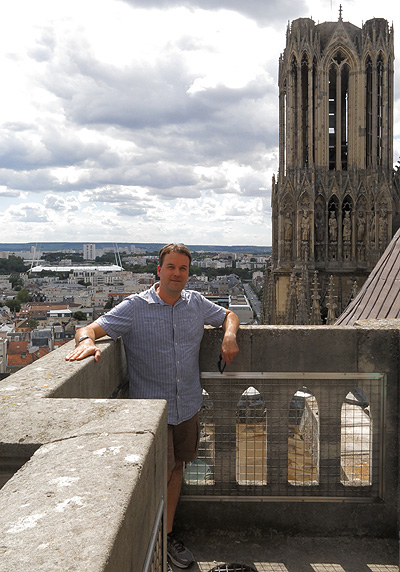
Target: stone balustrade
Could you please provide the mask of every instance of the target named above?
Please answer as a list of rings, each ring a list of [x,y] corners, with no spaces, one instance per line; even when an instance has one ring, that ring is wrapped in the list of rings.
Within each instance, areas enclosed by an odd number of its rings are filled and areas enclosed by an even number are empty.
[[[63,359],[72,345],[67,344],[0,383],[0,477],[2,481],[0,523],[0,571],[21,570],[54,572],[65,570],[122,572],[147,570],[153,557],[158,562],[153,569],[162,570],[164,543],[163,517],[165,508],[166,436],[166,405],[164,401],[109,399],[126,380],[126,364],[121,343],[105,339],[100,341],[103,350],[100,362],[96,364],[92,359],[70,363]],[[373,499],[351,498],[346,502],[326,498],[292,499],[258,490],[247,496],[229,488],[217,497],[184,494],[177,513],[177,527],[193,527],[205,522],[217,529],[272,528],[293,533],[340,533],[386,537],[396,535],[398,483],[399,323],[387,321],[351,327],[244,326],[239,332],[240,355],[217,382],[247,373],[284,378],[289,373],[296,377],[296,388],[306,372],[311,377],[334,373],[339,378],[347,373],[355,378],[373,374],[385,380],[380,412],[384,419],[379,444],[379,490]],[[201,372],[216,375],[222,331],[206,327],[200,355]],[[220,458],[233,443],[220,441],[214,453],[219,474],[224,473]],[[219,421],[233,414],[230,406],[218,410]],[[278,469],[268,476],[287,481],[287,461],[282,476]],[[321,417],[326,405],[323,393],[316,395]],[[229,460],[230,486],[236,475],[235,461]],[[238,396],[230,397],[228,384],[225,399],[236,407]],[[207,380],[207,391],[212,394],[214,381]],[[321,439],[321,459],[325,455]]]

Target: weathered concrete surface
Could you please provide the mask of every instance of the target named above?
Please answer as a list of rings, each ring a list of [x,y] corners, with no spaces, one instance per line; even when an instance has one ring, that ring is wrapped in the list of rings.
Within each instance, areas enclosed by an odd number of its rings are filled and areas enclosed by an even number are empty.
[[[154,473],[163,469],[156,461],[157,451],[152,433],[133,434],[127,433],[105,434],[90,434],[51,443],[40,448],[31,459],[2,489],[0,570],[89,570],[131,570],[131,560],[143,562],[153,524],[149,517],[157,512],[159,498],[158,491],[154,489],[155,481],[161,482],[160,476],[155,478]],[[124,529],[131,530],[132,542],[116,551],[115,544]]]
[[[118,345],[105,340],[101,364],[95,364],[92,359],[77,363],[65,363],[64,356],[69,348],[57,350],[36,364],[8,378],[0,384],[0,462],[3,466],[3,478],[8,480],[0,492],[0,572],[33,571],[58,572],[64,570],[122,572],[142,569],[160,503],[166,496],[166,405],[165,401],[103,399],[104,391],[107,397],[119,383],[124,368],[111,367],[117,361]],[[53,399],[51,395],[68,393],[63,384],[68,385],[74,395],[79,387],[85,395],[97,395],[98,399]]]
[[[62,570],[123,572],[141,569],[160,499],[165,496],[166,407],[163,401],[108,400],[116,387],[126,380],[126,366],[121,344],[102,339],[103,351],[101,361],[65,362],[64,357],[73,343],[68,344],[0,383],[0,462],[3,466],[3,477],[15,473],[0,492],[0,572],[29,571],[57,572]],[[398,485],[399,331],[397,323],[388,328],[386,323],[383,328],[366,326],[350,327],[326,327],[252,326],[241,328],[239,336],[240,355],[227,371],[328,372],[380,372],[387,376],[387,405],[384,482],[386,494],[383,502],[370,504],[351,503],[213,502],[184,501],[178,507],[177,522],[185,536],[196,536],[205,522],[216,532],[220,529],[234,547],[243,528],[263,537],[275,530],[294,532],[293,523],[311,536],[345,528],[348,535],[377,534],[393,537],[397,534]],[[200,361],[201,371],[217,371],[222,331],[207,328],[203,339]]]
[[[0,383],[0,399],[8,399],[15,403],[23,401],[27,402],[44,397],[65,398],[108,398],[120,383],[127,379],[126,361],[121,340],[114,342],[107,338],[97,342],[102,352],[101,360],[97,363],[91,358],[86,360],[71,362],[66,362],[64,357],[74,346],[74,341],[66,344],[42,358],[28,367],[19,371]]]
[[[399,383],[399,324],[396,320],[393,324],[362,324],[357,327],[303,326],[247,326],[240,329],[238,339],[241,355],[224,371],[228,372],[297,372],[378,373],[386,375],[386,397],[385,440],[383,446],[383,500],[371,503],[349,502],[268,502],[268,497],[262,498],[263,502],[239,503],[213,500],[211,494],[205,503],[185,498],[178,508],[178,515],[182,523],[201,526],[205,519],[215,531],[224,527],[237,534],[241,526],[252,527],[255,522],[261,531],[275,529],[288,534],[322,534],[333,535],[342,534],[396,537],[398,526],[398,499],[399,443],[398,439]],[[209,330],[203,340],[200,365],[202,371],[217,372],[217,362],[222,335],[219,330]],[[215,393],[222,392],[223,378],[211,382],[219,385]],[[237,403],[236,396],[230,397],[231,402]],[[240,391],[247,388],[238,384]],[[330,407],[328,402],[319,406]]]
[[[190,568],[190,572],[207,572],[218,564],[239,563],[250,566],[259,572],[398,572],[398,543],[396,539],[382,539],[339,537],[317,537],[300,535],[288,536],[272,530],[260,534],[260,531],[243,529],[240,533],[202,529],[181,535],[184,542],[193,552],[196,560],[194,565]],[[174,567],[175,572],[180,570]]]

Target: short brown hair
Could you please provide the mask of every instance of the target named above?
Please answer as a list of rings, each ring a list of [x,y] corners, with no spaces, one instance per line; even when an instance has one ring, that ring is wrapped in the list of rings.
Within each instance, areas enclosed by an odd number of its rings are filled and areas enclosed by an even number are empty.
[[[192,258],[191,254],[189,250],[185,245],[178,243],[170,243],[161,248],[159,252],[159,266],[162,266],[165,255],[171,252],[175,252],[187,256],[189,259],[189,265],[191,264]]]

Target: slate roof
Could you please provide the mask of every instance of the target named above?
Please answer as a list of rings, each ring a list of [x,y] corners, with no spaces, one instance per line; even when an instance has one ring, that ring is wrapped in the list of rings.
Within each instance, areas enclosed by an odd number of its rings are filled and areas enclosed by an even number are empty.
[[[340,326],[353,325],[357,320],[380,319],[393,319],[400,318],[400,228],[395,234],[382,256],[371,273],[356,297],[338,318],[335,324]]]

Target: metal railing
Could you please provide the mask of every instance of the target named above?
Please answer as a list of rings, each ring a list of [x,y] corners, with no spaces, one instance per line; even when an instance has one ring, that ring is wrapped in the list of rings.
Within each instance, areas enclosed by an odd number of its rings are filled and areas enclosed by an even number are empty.
[[[159,505],[152,533],[149,544],[145,561],[142,572],[163,572],[164,568],[164,561],[166,556],[166,552],[164,544],[164,530],[165,526],[164,519],[164,500],[161,498]]]
[[[227,499],[231,500],[346,501],[373,502],[384,498],[384,431],[386,388],[386,376],[379,373],[321,373],[309,372],[229,373],[202,372],[203,400],[201,415],[201,437],[198,460],[186,467],[183,493],[187,498],[203,500]]]

